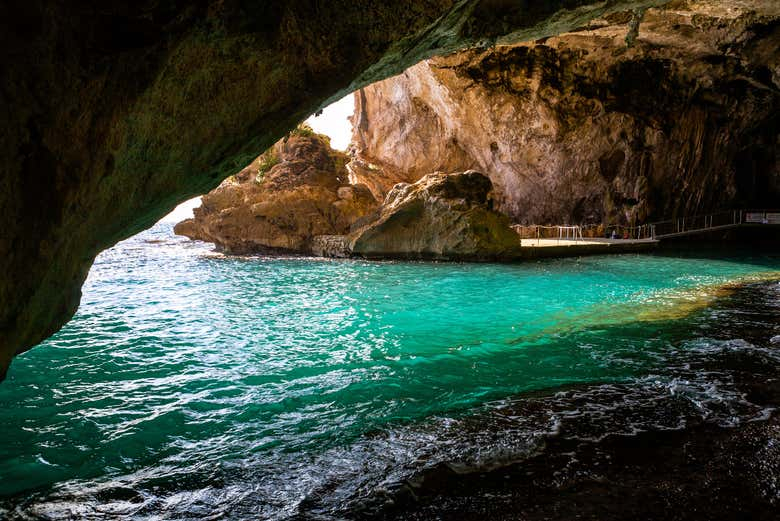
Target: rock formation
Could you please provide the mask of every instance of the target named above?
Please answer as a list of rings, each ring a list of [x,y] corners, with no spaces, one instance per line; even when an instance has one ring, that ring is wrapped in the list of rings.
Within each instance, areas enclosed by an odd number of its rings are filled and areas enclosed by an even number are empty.
[[[425,61],[392,78],[364,88],[356,95],[353,146],[355,159],[349,166],[353,180],[368,185],[379,198],[398,181],[413,182],[434,170],[452,171],[473,168],[490,175],[497,193],[498,208],[520,223],[593,223],[632,224],[735,207],[774,207],[780,199],[780,1],[678,0],[660,8],[619,13],[596,20],[572,33],[525,43],[462,52]]]
[[[352,254],[370,258],[397,258],[463,260],[484,260],[511,259],[519,256],[520,246],[519,236],[511,229],[509,219],[494,210],[491,195],[492,185],[488,177],[475,171],[448,174],[439,172],[427,175],[414,184],[398,183],[388,194],[377,219],[351,235],[349,241]]]
[[[342,235],[348,233],[353,223],[376,209],[377,202],[364,185],[350,185],[345,167],[349,157],[330,148],[328,138],[306,131],[294,131],[289,137],[280,141],[239,173],[228,178],[220,186],[203,197],[201,207],[194,210],[194,217],[175,226],[175,233],[195,239],[215,243],[220,250],[230,253],[241,253],[274,251],[310,253],[312,237],[319,235]]]
[[[323,206],[345,202],[335,196],[336,185],[319,194],[286,189],[261,190],[256,183],[227,182],[208,196],[197,217],[198,229],[188,222],[178,227],[183,234],[214,242],[229,252],[281,249],[331,255],[356,254],[373,257],[483,258],[508,258],[504,250],[513,241],[497,232],[489,239],[474,234],[462,216],[487,203],[486,194],[467,194],[454,205],[440,190],[461,189],[460,181],[447,182],[441,175],[422,177],[434,169],[483,168],[494,181],[498,207],[519,222],[638,224],[646,221],[736,206],[771,206],[780,196],[780,166],[776,160],[778,149],[779,68],[780,7],[771,3],[677,2],[659,9],[626,11],[595,21],[575,32],[536,42],[499,46],[485,51],[469,50],[419,63],[398,76],[364,88],[356,95],[350,180],[366,185],[378,200],[387,198],[377,221],[364,228],[357,240],[340,238],[355,220],[371,212],[370,196],[333,222],[325,222]],[[297,177],[281,170],[273,175],[278,180]]]
[[[242,168],[315,110],[368,83],[388,77],[425,58],[472,45],[488,45],[504,37],[519,41],[562,33],[610,11],[660,3],[664,0],[553,0],[522,2],[499,0],[396,0],[384,2],[346,1],[319,2],[285,1],[247,2],[236,0],[97,3],[89,1],[58,2],[32,0],[0,3],[0,120],[4,124],[0,145],[0,272],[0,379],[12,358],[56,331],[73,315],[79,303],[81,286],[97,253],[151,225],[179,202],[208,191]]]

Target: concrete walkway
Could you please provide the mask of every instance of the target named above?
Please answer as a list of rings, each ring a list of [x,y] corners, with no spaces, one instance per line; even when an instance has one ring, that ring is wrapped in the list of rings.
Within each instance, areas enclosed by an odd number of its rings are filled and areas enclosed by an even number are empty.
[[[652,239],[618,239],[596,238],[587,238],[579,240],[565,239],[521,239],[522,254],[530,258],[564,257],[599,254],[633,253],[651,251],[657,246],[659,241]]]

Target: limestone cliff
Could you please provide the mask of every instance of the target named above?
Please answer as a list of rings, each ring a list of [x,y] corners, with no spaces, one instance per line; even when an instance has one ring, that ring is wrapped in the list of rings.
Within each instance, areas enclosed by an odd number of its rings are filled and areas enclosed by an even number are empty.
[[[412,182],[435,170],[453,171],[474,168],[489,174],[495,186],[499,208],[520,223],[627,223],[679,216],[732,207],[773,207],[780,201],[780,1],[704,0],[671,2],[667,7],[613,14],[565,35],[514,45],[504,45],[484,50],[469,50],[417,64],[400,75],[361,89],[356,96],[353,145],[354,160],[349,166],[353,179],[366,184],[380,197],[399,181]]]
[[[4,126],[0,143],[0,273],[0,379],[12,358],[56,331],[74,314],[80,300],[80,288],[97,253],[149,226],[183,200],[208,191],[242,168],[318,108],[368,83],[388,77],[425,58],[475,44],[486,45],[505,37],[518,41],[567,31],[605,13],[628,7],[657,4],[664,0],[555,0],[515,2],[497,0],[279,1],[246,2],[239,0],[107,2],[32,0],[0,3],[0,120]]]
[[[241,253],[275,251],[307,253],[311,252],[311,241],[314,236],[347,234],[354,222],[375,210],[378,203],[364,185],[350,185],[345,167],[347,156],[330,148],[328,138],[306,131],[295,131],[287,138],[280,141],[239,173],[225,180],[218,188],[203,196],[201,207],[194,210],[194,217],[175,226],[175,233],[195,239],[213,243],[221,250],[231,253]]]
[[[425,176],[414,184],[398,183],[388,194],[377,218],[351,235],[349,241],[352,254],[370,258],[396,258],[462,260],[489,260],[512,259],[519,256],[520,246],[519,236],[512,230],[507,217],[493,210],[492,184],[486,176],[473,170],[460,173],[434,173]]]

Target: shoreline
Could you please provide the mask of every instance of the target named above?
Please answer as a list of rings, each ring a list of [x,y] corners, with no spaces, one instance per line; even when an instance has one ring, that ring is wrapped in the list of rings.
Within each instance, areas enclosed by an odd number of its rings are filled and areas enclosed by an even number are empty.
[[[391,261],[459,263],[486,263],[509,264],[538,260],[592,256],[598,255],[643,254],[655,254],[706,255],[727,256],[734,253],[748,250],[758,253],[780,253],[780,238],[768,238],[760,244],[758,248],[740,239],[739,235],[716,240],[701,238],[675,238],[666,240],[586,238],[580,240],[564,239],[541,239],[542,244],[537,246],[538,239],[522,239],[519,251],[505,255],[478,255],[453,257],[436,253],[409,252],[402,254],[356,254],[341,252],[330,254],[316,251],[287,250],[275,248],[228,251],[213,242],[187,238],[186,242],[206,245],[211,248],[210,253],[227,258],[246,258],[259,257],[274,258],[329,259],[362,260],[374,262]],[[178,238],[183,236],[172,234],[172,238]]]
[[[600,435],[600,429],[617,419],[652,421],[644,414],[637,416],[633,405],[614,416],[584,411],[546,435],[536,449],[521,459],[486,468],[463,469],[446,462],[421,470],[395,488],[389,497],[367,502],[363,510],[349,513],[348,519],[475,521],[521,519],[525,521],[567,521],[573,519],[608,521],[630,519],[691,521],[721,519],[775,520],[780,497],[777,476],[780,472],[780,381],[775,370],[780,351],[770,336],[778,324],[776,315],[760,330],[740,327],[740,334],[727,333],[726,339],[744,338],[743,344],[719,348],[711,344],[719,335],[714,336],[701,351],[693,350],[687,359],[678,360],[679,366],[666,375],[669,394],[660,393],[653,399],[640,398],[640,404],[658,413],[659,425],[620,432],[619,427]],[[685,371],[702,376],[701,384],[722,384],[754,408],[754,415],[735,417],[733,423],[727,415],[717,421],[694,406],[687,415],[678,403],[693,398],[686,395]],[[574,395],[591,403],[598,395],[588,393],[592,386],[575,384],[555,391],[523,393],[512,400],[502,417],[525,416],[538,409],[532,403],[540,396],[542,400]],[[739,298],[738,310],[752,301],[751,296],[766,295],[760,287],[770,280],[755,280],[732,286],[709,304],[721,301],[724,310],[732,309],[732,298]],[[618,404],[636,385],[618,386],[611,403]],[[757,304],[747,311],[769,317]],[[716,392],[710,406],[721,412]],[[644,381],[651,386],[658,376],[648,375]],[[565,411],[557,416],[567,421]]]

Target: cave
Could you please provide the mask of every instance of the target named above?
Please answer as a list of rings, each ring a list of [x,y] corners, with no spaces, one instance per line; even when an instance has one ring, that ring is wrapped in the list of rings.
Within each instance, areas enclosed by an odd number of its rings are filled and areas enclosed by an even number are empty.
[[[105,8],[83,1],[67,6],[40,1],[2,6],[4,62],[2,97],[4,127],[2,271],[5,275],[0,293],[0,368],[4,374],[13,356],[28,349],[60,328],[75,313],[88,269],[98,252],[149,226],[183,200],[205,192],[248,163],[309,114],[368,83],[399,72],[419,60],[473,44],[484,46],[505,37],[537,38],[579,26],[584,20],[622,8],[657,3],[650,0],[609,4],[587,1],[534,3],[520,10],[511,2],[474,0],[465,2],[330,3],[325,7],[303,2],[271,2],[258,7],[246,2],[149,2]]]
[[[117,518],[405,519],[602,518],[726,519],[739,515],[771,520],[778,497],[778,357],[780,149],[780,7],[774,1],[648,0],[518,2],[499,0],[356,2],[147,1],[113,4],[33,0],[0,6],[2,148],[0,264],[0,404],[8,427],[0,460],[0,517],[12,519]],[[344,98],[351,107],[352,140],[340,147],[302,122]],[[203,196],[191,218],[177,223],[160,220],[184,201]]]

